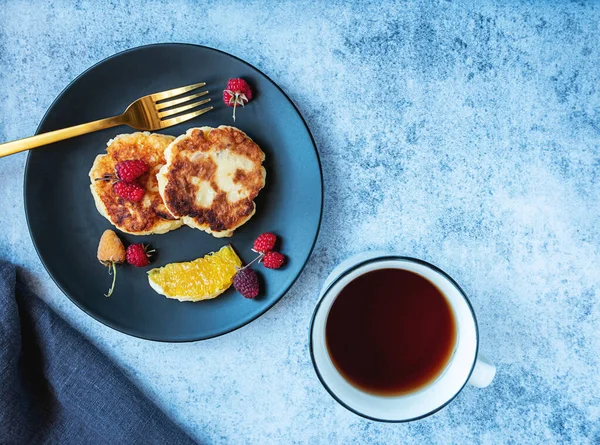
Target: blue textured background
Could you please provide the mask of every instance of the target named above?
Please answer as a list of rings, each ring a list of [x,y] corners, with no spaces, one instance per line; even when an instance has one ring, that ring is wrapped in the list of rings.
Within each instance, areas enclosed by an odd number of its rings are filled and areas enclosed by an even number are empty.
[[[0,142],[31,135],[53,98],[80,72],[115,52],[146,43],[176,41],[210,45],[243,58],[273,78],[298,105],[313,132],[322,157],[327,193],[322,231],[314,254],[303,275],[285,298],[258,321],[227,336],[200,343],[172,345],[152,343],[120,335],[83,314],[56,288],[38,260],[26,229],[22,198],[24,153],[0,160],[0,256],[23,266],[41,297],[115,360],[170,415],[199,440],[210,443],[455,443],[600,443],[600,185],[600,84],[599,3],[502,1],[500,6],[482,2],[469,7],[450,2],[362,4],[260,3],[168,1],[78,2],[51,0],[47,2],[0,2]],[[334,402],[315,377],[307,351],[307,329],[319,288],[330,269],[348,255],[370,249],[388,249],[427,260],[448,271],[467,291],[478,314],[483,351],[498,364],[497,379],[485,390],[466,388],[450,406],[426,420],[404,425],[379,424],[358,418]]]

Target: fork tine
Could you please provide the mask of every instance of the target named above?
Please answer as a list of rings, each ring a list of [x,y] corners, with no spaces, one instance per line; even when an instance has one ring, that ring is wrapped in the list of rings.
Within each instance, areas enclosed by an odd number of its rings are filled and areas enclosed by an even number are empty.
[[[207,82],[203,82],[191,85],[164,91],[152,94],[150,96],[154,101],[158,101],[172,97],[180,95],[198,88],[205,86]]]
[[[191,100],[205,95],[209,93],[209,91],[204,91],[199,93],[183,97],[178,99],[174,99],[166,102],[161,103],[156,105],[157,110],[163,110],[170,107],[177,105],[181,103],[186,102]]]
[[[207,103],[211,101],[210,97],[207,99],[203,100],[166,111],[165,111],[158,113],[159,118],[162,118],[170,116],[181,113],[181,112],[195,108],[199,106]]]
[[[164,120],[161,121],[161,128],[165,128],[184,122],[208,112],[214,108],[213,106],[209,106],[209,107],[180,116]]]

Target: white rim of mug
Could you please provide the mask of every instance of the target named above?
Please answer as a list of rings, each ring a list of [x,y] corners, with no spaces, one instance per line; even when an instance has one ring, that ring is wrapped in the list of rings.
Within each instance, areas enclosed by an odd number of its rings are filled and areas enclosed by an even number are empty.
[[[474,370],[477,360],[479,352],[479,332],[477,319],[471,303],[466,294],[454,279],[445,272],[432,264],[416,258],[401,256],[387,255],[366,260],[358,263],[344,271],[332,281],[321,295],[313,312],[311,319],[309,333],[309,347],[311,360],[316,374],[319,380],[323,386],[332,397],[336,401],[345,408],[353,413],[369,420],[386,423],[405,423],[422,419],[431,416],[445,407],[454,400],[467,384]],[[444,403],[435,409],[424,414],[413,418],[397,420],[382,419],[367,415],[351,407],[341,400],[331,389],[327,384],[321,374],[317,366],[314,354],[313,337],[315,319],[322,303],[328,294],[335,285],[345,277],[357,270],[367,265],[379,262],[390,261],[407,261],[422,265],[441,275],[451,283],[465,300],[474,320],[475,330],[476,353],[470,370],[464,382],[455,394]]]

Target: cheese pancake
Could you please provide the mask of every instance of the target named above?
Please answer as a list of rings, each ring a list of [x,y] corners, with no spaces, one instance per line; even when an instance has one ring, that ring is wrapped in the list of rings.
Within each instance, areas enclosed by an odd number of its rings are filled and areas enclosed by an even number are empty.
[[[90,188],[98,211],[116,227],[124,232],[137,235],[161,234],[180,227],[183,223],[172,215],[166,208],[158,191],[156,174],[165,163],[164,150],[174,139],[172,136],[142,132],[118,135],[107,143],[107,153],[97,156],[89,173],[91,184]],[[116,163],[127,160],[142,160],[148,164],[149,170],[136,181],[146,189],[143,199],[138,202],[127,201],[116,194],[113,189],[113,182],[94,179],[102,177],[106,174],[114,174]]]
[[[256,213],[254,200],[265,184],[266,172],[262,164],[266,156],[258,145],[239,129],[228,126],[221,126],[217,128],[206,127],[192,128],[172,142],[165,151],[166,164],[162,167],[157,175],[160,193],[167,208],[174,217],[182,219],[188,226],[202,230],[218,238],[231,236],[235,229],[247,222]]]

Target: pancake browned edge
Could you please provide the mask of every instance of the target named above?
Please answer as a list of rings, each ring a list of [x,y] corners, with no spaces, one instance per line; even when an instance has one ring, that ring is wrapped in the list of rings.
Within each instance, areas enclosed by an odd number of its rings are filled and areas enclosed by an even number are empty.
[[[157,175],[160,193],[168,209],[174,217],[181,218],[185,224],[209,233],[218,238],[231,236],[235,229],[243,225],[254,215],[256,208],[254,200],[265,184],[266,172],[262,164],[265,158],[264,152],[241,130],[228,126],[221,126],[217,128],[206,127],[192,128],[169,145],[165,151],[166,166],[162,167]]]
[[[164,155],[165,148],[174,140],[173,136],[154,134],[147,132],[138,132],[134,133],[118,135],[107,143],[107,154],[97,156],[89,173],[91,183],[90,187],[98,211],[116,227],[124,232],[136,235],[161,234],[180,227],[184,223],[174,217],[166,208],[158,191],[156,175],[165,162]],[[142,200],[138,202],[127,201],[117,195],[113,190],[112,182],[100,181],[94,181],[106,174],[114,174],[116,163],[127,160],[143,160],[149,165],[149,171],[136,180],[145,187],[146,191]]]

